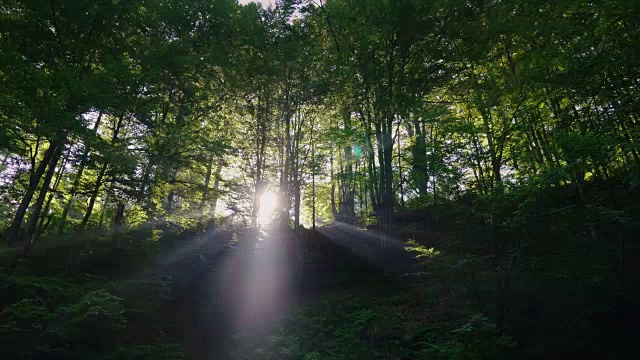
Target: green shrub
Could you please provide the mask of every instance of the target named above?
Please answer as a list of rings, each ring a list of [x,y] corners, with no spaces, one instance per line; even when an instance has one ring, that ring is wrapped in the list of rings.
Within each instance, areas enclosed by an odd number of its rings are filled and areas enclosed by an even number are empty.
[[[32,299],[23,299],[5,309],[0,315],[2,322],[0,325],[0,333],[4,339],[12,338],[18,340],[33,337],[43,332],[47,327],[49,322],[54,316],[44,305],[41,301]]]
[[[117,339],[126,326],[126,320],[124,316],[124,308],[122,304],[122,299],[110,294],[105,290],[99,290],[90,292],[84,296],[76,303],[60,308],[59,316],[63,319],[59,326],[62,333],[65,333],[70,340],[75,344],[77,348],[89,350],[104,351],[114,347]]]
[[[488,318],[482,314],[472,315],[468,322],[449,332],[454,335],[453,339],[432,345],[426,352],[433,357],[451,359],[451,360],[484,359],[488,360],[506,358],[510,351],[516,344],[512,338],[503,334],[498,331],[495,323],[490,322]]]
[[[113,353],[99,358],[101,360],[120,360],[124,359],[129,360],[176,360],[185,358],[184,349],[180,344],[172,343],[158,342],[157,344],[145,345],[131,345],[118,347]]]

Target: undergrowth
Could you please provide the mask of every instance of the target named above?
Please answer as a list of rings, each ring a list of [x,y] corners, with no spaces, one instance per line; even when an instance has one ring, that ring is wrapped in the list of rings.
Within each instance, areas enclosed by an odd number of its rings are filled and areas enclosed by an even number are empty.
[[[197,280],[197,276],[208,271],[208,265],[198,252],[191,252],[176,260],[161,262],[172,251],[171,247],[187,242],[197,242],[197,234],[188,229],[174,228],[162,231],[142,226],[115,234],[87,234],[74,239],[46,239],[26,258],[20,257],[18,252],[12,249],[0,249],[0,288],[0,353],[11,359],[125,359],[142,360],[161,359],[172,360],[185,358],[185,352],[174,320],[167,316],[167,310],[180,292],[191,285],[183,279]]]

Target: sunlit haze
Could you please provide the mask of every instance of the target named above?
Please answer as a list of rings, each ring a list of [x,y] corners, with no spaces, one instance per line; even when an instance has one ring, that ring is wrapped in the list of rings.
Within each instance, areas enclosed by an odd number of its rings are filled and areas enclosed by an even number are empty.
[[[269,191],[265,191],[260,195],[259,202],[259,207],[258,220],[260,224],[265,224],[269,222],[273,217],[276,209],[277,203],[277,195],[273,192]]]

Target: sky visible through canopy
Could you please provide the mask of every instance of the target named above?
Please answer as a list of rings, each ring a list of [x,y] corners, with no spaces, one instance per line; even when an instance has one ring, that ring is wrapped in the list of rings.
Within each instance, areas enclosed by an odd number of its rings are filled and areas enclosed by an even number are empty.
[[[239,0],[240,4],[247,4],[251,2],[261,3],[262,5],[266,7],[267,6],[275,3],[275,0]]]

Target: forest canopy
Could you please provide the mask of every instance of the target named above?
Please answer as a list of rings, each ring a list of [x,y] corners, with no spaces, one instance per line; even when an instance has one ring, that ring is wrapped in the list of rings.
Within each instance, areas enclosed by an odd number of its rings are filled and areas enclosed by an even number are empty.
[[[582,193],[585,181],[619,178],[635,189],[640,161],[638,145],[638,7],[626,1],[392,1],[278,1],[275,5],[239,4],[231,0],[208,1],[53,1],[45,7],[38,1],[7,1],[2,8],[2,100],[0,104],[3,220],[7,244],[30,243],[45,233],[154,221],[196,221],[218,217],[255,226],[261,192],[279,193],[279,219],[311,223],[310,204],[313,196],[318,218],[372,217],[387,228],[395,214],[472,195],[489,196],[518,188],[574,186]]]

